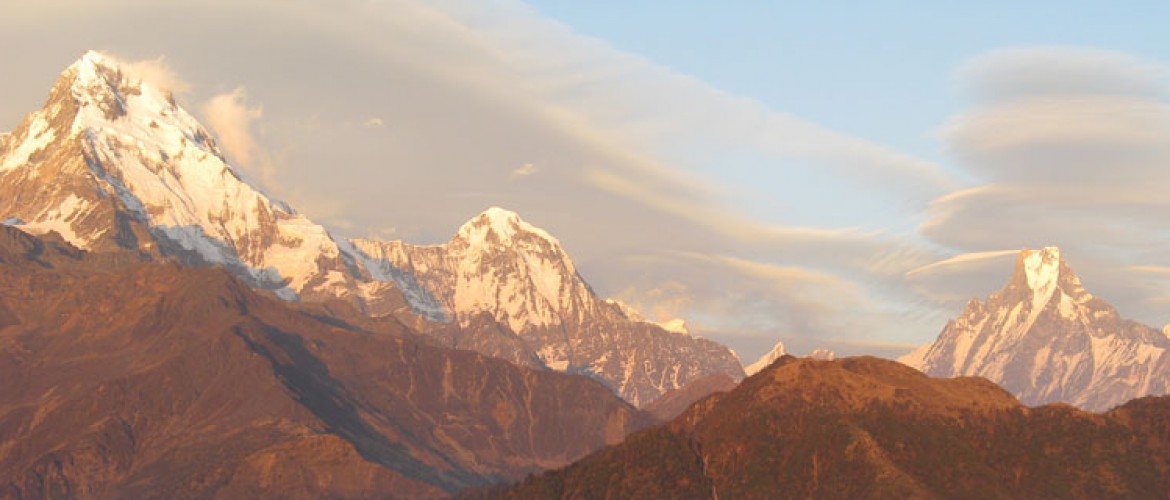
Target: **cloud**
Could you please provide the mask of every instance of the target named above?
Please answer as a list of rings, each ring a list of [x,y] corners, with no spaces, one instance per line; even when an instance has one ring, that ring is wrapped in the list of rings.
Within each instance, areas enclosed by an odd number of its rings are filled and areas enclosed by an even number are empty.
[[[511,177],[526,177],[534,174],[539,171],[539,167],[531,163],[525,163],[511,171]]]
[[[1140,265],[1138,266],[1128,266],[1122,269],[1131,272],[1146,273],[1157,275],[1170,275],[1170,266],[1162,266]]]
[[[684,316],[691,320],[695,332],[701,334],[708,324],[726,331],[737,326],[740,335],[750,335],[760,331],[769,331],[772,339],[781,334],[816,335],[834,319],[833,311],[853,303],[855,291],[845,280],[797,268],[790,268],[726,256],[686,252],[677,252],[664,255],[627,256],[618,265],[634,277],[634,285],[618,297],[656,319]],[[833,301],[823,299],[833,295]],[[725,321],[732,316],[736,321]]]
[[[241,86],[229,92],[214,96],[203,106],[202,110],[206,124],[216,136],[221,147],[231,160],[245,167],[257,166],[254,162],[259,155],[259,149],[253,133],[253,123],[263,117],[263,107],[249,107],[246,101],[246,89]]]
[[[394,238],[397,234],[397,228],[390,226],[379,228],[372,228],[368,230],[367,237],[371,239],[379,239],[386,240]]]
[[[157,88],[177,94],[187,94],[193,86],[180,78],[176,72],[166,64],[164,56],[153,59],[148,59],[124,63],[123,68],[135,78],[142,81],[147,82]]]
[[[1018,255],[1020,250],[1013,249],[1009,250],[969,253],[955,256],[917,268],[907,272],[907,276],[919,276],[945,270],[949,270],[959,267],[964,267],[969,266],[976,267],[989,261],[996,260],[1001,260],[1005,257]]]
[[[969,60],[958,72],[967,93],[977,101],[983,103],[1004,102],[1035,97],[1046,98],[1056,95],[1073,96],[1125,96],[1143,98],[1160,98],[1169,91],[1170,73],[1166,66],[1122,52],[1090,48],[1054,46],[1003,49],[989,52]]]
[[[1007,281],[1014,267],[1013,261],[1020,251],[1019,249],[968,253],[958,255],[914,269],[906,273],[907,283],[928,300],[943,306],[948,310],[958,311],[964,302],[973,297],[981,298],[1001,288]]]
[[[377,117],[372,117],[362,122],[362,126],[366,128],[384,128],[385,124],[383,120]]]
[[[907,340],[917,341],[916,336],[891,336],[886,332],[906,325],[902,311],[883,303],[881,292],[837,272],[820,271],[800,266],[787,266],[722,254],[697,252],[667,252],[662,254],[630,255],[612,263],[613,272],[623,275],[630,286],[618,293],[617,297],[652,319],[660,321],[676,317],[686,318],[693,334],[720,340],[739,351],[749,362],[780,340],[804,350],[829,346],[841,353],[854,354],[865,352],[886,354],[891,348],[899,354],[909,350]],[[872,351],[866,347],[884,344],[882,350]],[[930,331],[937,331],[938,325],[931,323]],[[931,317],[932,322],[941,318]]]
[[[645,288],[630,287],[614,294],[616,298],[649,320],[656,322],[665,322],[679,317],[693,305],[693,296],[686,284],[680,281],[670,280],[661,283],[656,286]]]
[[[921,235],[965,255],[920,269],[908,275],[922,291],[947,296],[955,290],[938,279],[945,271],[954,275],[956,283],[979,284],[978,277],[961,271],[979,269],[986,259],[971,259],[975,255],[994,258],[993,250],[1057,245],[1091,291],[1117,305],[1122,313],[1152,324],[1164,324],[1170,316],[1150,298],[1170,295],[1170,282],[1150,278],[1149,270],[1170,264],[1170,224],[1165,220],[1170,174],[1170,103],[1166,103],[1169,69],[1164,64],[1117,52],[1069,48],[1002,50],[975,58],[960,74],[974,100],[974,107],[949,121],[940,134],[952,155],[980,184],[939,197],[929,205],[928,218],[920,227]],[[1134,273],[1144,268],[1144,277]]]

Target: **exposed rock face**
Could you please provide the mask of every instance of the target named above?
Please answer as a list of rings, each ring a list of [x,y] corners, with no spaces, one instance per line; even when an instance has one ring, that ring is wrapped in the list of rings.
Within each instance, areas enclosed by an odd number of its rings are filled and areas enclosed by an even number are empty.
[[[675,325],[677,331],[669,331],[658,325],[629,317],[618,305],[598,298],[579,274],[558,240],[543,230],[530,225],[513,212],[493,207],[464,224],[449,243],[424,247],[405,243],[355,240],[354,245],[372,260],[409,273],[440,303],[460,332],[444,334],[465,339],[462,345],[480,352],[526,363],[530,354],[552,370],[591,375],[613,387],[618,394],[635,404],[644,404],[697,378],[721,372],[735,379],[744,376],[737,357],[722,345],[684,333],[683,325]],[[484,317],[493,319],[498,326],[484,323]],[[511,332],[511,337],[500,333],[504,330]]]
[[[587,378],[529,369],[467,351],[439,348],[392,319],[344,321],[319,314],[317,310],[260,295],[221,269],[140,262],[125,253],[88,254],[57,238],[33,237],[9,227],[0,227],[0,448],[0,497],[156,498],[161,497],[439,497],[463,488],[518,478],[541,469],[563,465],[644,425],[645,417],[602,385]]]
[[[982,302],[972,299],[960,317],[949,322],[934,343],[922,347],[899,360],[934,376],[981,376],[1000,384],[1030,406],[1062,401],[1092,410],[1104,410],[1140,396],[1167,394],[1170,389],[1170,339],[1159,330],[1122,318],[1111,305],[1087,292],[1055,247],[1020,253],[1014,273],[1005,287]]]
[[[1170,488],[1170,398],[1145,398],[1104,414],[1092,414],[1064,405],[1028,409],[1000,387],[980,378],[935,379],[895,362],[873,358],[852,358],[830,361],[784,357],[728,392],[701,400],[669,424],[634,433],[620,445],[609,447],[566,468],[531,478],[516,486],[485,492],[482,496],[493,498],[1070,498],[1162,497]]]

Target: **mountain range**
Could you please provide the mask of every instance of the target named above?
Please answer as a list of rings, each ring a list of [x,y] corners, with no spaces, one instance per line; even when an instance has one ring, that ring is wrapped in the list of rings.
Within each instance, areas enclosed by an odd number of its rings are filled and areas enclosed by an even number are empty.
[[[188,265],[224,267],[251,286],[291,301],[320,303],[374,317],[395,317],[455,348],[472,350],[532,367],[591,375],[634,404],[643,404],[699,378],[721,372],[737,380],[744,375],[738,358],[727,347],[632,317],[615,304],[597,297],[554,237],[506,210],[492,207],[463,225],[448,244],[432,246],[342,238],[250,185],[229,165],[209,132],[166,91],[150,84],[114,58],[91,51],[64,71],[54,85],[47,102],[0,141],[0,220],[38,235],[53,231],[81,250],[129,252],[144,260],[173,259]]]
[[[432,245],[341,237],[260,190],[230,164],[209,131],[170,94],[132,66],[91,50],[60,74],[43,105],[0,142],[0,498],[222,497],[442,497],[460,494],[509,498],[586,497],[953,497],[1163,497],[1170,488],[1170,398],[1144,396],[1170,393],[1170,336],[1122,317],[1112,306],[1088,292],[1056,247],[1022,251],[1006,286],[983,300],[973,299],[934,341],[893,362],[864,357],[839,359],[827,349],[794,359],[781,343],[746,368],[728,347],[692,334],[681,319],[657,324],[623,303],[595,294],[558,238],[507,209],[491,206],[456,229],[448,242]]]

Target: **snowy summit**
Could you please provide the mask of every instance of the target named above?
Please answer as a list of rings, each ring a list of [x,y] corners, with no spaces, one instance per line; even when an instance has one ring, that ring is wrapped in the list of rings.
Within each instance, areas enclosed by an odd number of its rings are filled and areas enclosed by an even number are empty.
[[[773,362],[787,354],[785,346],[782,342],[777,342],[771,350],[760,358],[755,362],[743,368],[748,377],[757,373],[773,363]]]

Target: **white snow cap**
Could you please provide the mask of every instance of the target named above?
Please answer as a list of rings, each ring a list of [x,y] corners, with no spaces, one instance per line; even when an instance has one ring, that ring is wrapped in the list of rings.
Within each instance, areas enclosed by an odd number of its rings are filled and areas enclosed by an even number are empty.
[[[92,72],[93,68],[100,66],[114,67],[120,65],[117,61],[95,50],[88,50],[76,61],[70,67],[80,70],[77,79],[90,80],[96,79],[97,75]]]
[[[745,372],[749,377],[762,370],[787,353],[783,342],[777,342],[771,351],[770,351],[755,362],[745,367]]]
[[[1039,250],[1025,250],[1021,252],[1021,261],[1024,271],[1026,285],[1032,292],[1032,314],[1033,320],[1050,300],[1057,291],[1059,285],[1061,256],[1059,248],[1050,246]]]
[[[1033,290],[1044,290],[1055,283],[1059,277],[1061,255],[1058,247],[1049,246],[1039,250],[1024,250],[1022,254],[1025,273],[1028,286]]]
[[[533,234],[550,241],[558,242],[551,234],[524,221],[516,212],[496,206],[492,206],[466,222],[458,231],[457,235],[473,246],[484,243],[490,235],[494,235],[504,244],[510,243],[513,237],[521,233]]]
[[[815,349],[806,357],[818,360],[827,361],[832,361],[836,358],[835,354],[832,350],[824,349]]]

